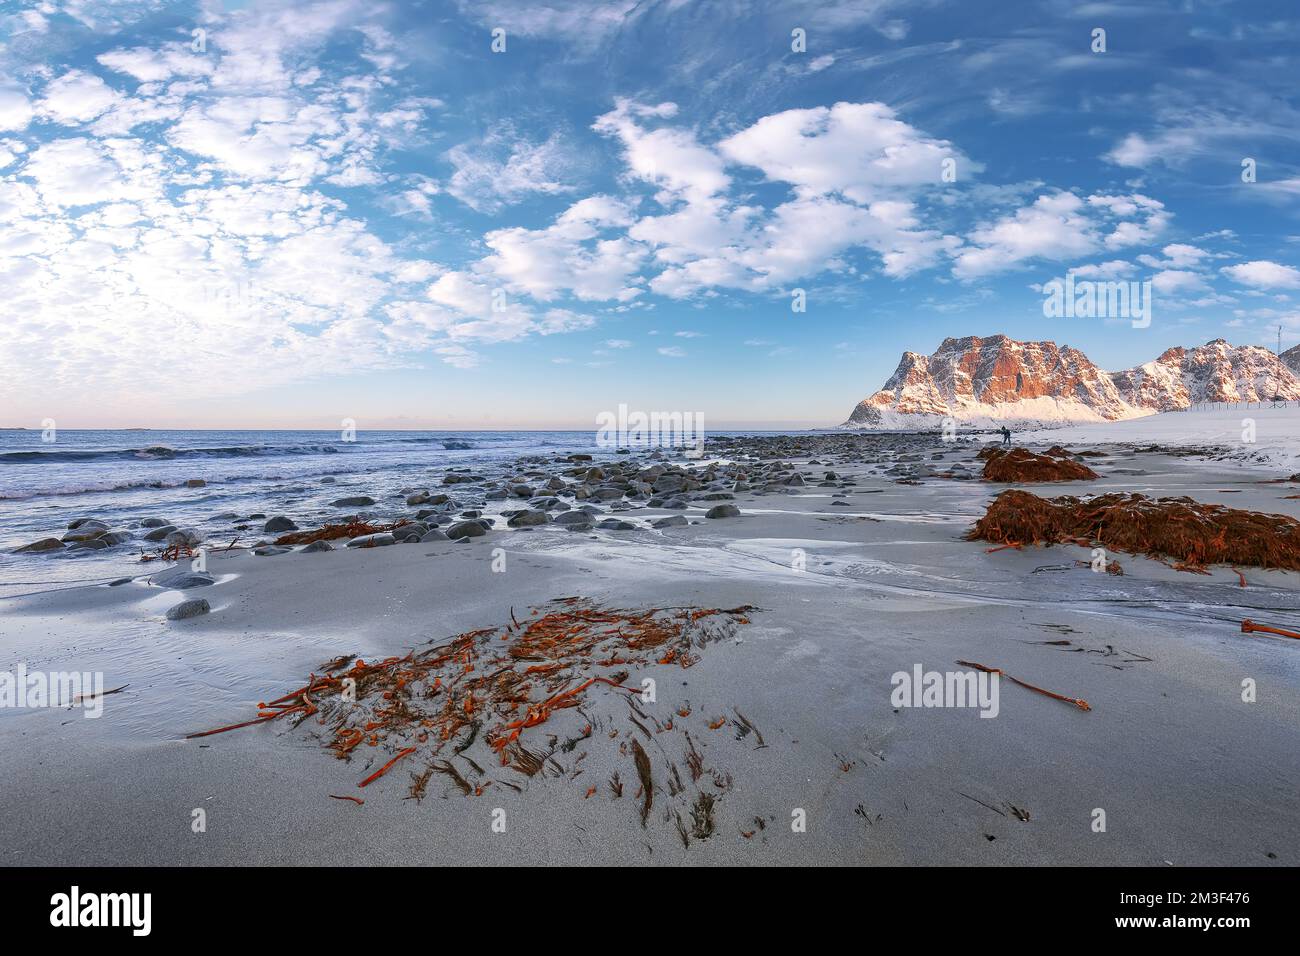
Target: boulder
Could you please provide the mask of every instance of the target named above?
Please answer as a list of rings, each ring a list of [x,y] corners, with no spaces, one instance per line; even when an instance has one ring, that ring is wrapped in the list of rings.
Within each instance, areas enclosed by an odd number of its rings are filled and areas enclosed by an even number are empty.
[[[481,536],[485,535],[487,530],[481,523],[471,520],[459,522],[450,526],[446,533],[449,539],[456,540]]]
[[[545,525],[551,520],[545,511],[526,510],[517,513],[510,517],[507,523],[509,527],[515,528]],[[569,517],[568,513],[558,516],[557,521]]]
[[[294,521],[287,516],[279,515],[271,518],[265,522],[263,530],[268,533],[294,531],[299,529]]]
[[[16,549],[14,553],[39,553],[60,550],[65,547],[64,543],[57,538],[52,537],[43,539]]]
[[[211,609],[209,602],[204,598],[183,601],[173,607],[166,612],[166,619],[173,621],[185,620],[210,613]]]
[[[652,527],[658,529],[685,526],[689,523],[683,515],[674,515],[658,519],[652,522]]]
[[[198,544],[202,539],[200,535],[189,529],[178,529],[170,532],[164,537],[164,542],[167,547],[193,547]]]
[[[182,590],[208,586],[215,584],[215,578],[210,573],[195,571],[185,565],[178,565],[152,575],[150,579],[151,583],[162,588]]]
[[[387,546],[396,544],[396,539],[393,534],[382,532],[355,537],[347,542],[347,548],[367,548]]]

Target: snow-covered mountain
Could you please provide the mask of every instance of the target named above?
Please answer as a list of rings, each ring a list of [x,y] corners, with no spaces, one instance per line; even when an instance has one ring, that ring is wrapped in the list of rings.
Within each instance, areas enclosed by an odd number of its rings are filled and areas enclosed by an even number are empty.
[[[1280,359],[1296,374],[1300,376],[1300,344],[1281,353]]]
[[[947,416],[972,425],[1011,423],[1021,425],[1122,420],[1210,401],[1261,401],[1277,395],[1289,400],[1300,400],[1300,376],[1265,347],[1232,345],[1221,338],[1191,349],[1172,348],[1150,363],[1119,372],[1102,371],[1080,351],[1050,342],[1020,342],[1003,335],[945,339],[933,355],[905,352],[898,367],[882,389],[858,404],[842,427],[883,429],[935,427]]]

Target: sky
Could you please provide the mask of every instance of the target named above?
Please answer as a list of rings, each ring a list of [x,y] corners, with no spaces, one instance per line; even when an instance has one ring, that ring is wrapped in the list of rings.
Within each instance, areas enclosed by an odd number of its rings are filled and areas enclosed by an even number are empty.
[[[946,336],[1001,334],[1074,346],[1113,371],[1219,337],[1244,345],[1300,342],[1300,8],[1291,2],[1208,0],[850,0],[806,4],[779,0],[427,0],[0,1],[0,426],[334,428],[347,417],[363,428],[590,428],[603,410],[697,412],[711,428],[833,426],[887,379],[905,350],[932,353]],[[1072,272],[1076,279],[1151,282],[1153,320],[1045,316],[1043,286]]]

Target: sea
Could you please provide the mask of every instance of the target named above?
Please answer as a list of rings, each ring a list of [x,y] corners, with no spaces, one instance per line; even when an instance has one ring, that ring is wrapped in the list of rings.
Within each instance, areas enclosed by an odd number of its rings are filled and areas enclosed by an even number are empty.
[[[359,431],[352,435],[338,431],[96,430],[58,430],[53,436],[38,429],[0,429],[0,597],[64,583],[75,584],[145,572],[140,556],[159,547],[136,540],[107,550],[14,555],[13,549],[46,537],[61,537],[74,519],[96,517],[118,530],[138,531],[139,521],[150,517],[205,533],[208,548],[229,544],[215,535],[233,537],[229,514],[288,514],[303,528],[316,527],[345,513],[329,503],[346,496],[367,495],[376,500],[376,514],[398,514],[408,510],[398,496],[403,488],[438,490],[446,468],[500,470],[519,457],[583,453],[607,455],[609,449],[597,447],[597,431]],[[264,538],[256,521],[239,540],[242,545]],[[729,432],[720,434],[765,434],[761,432]]]

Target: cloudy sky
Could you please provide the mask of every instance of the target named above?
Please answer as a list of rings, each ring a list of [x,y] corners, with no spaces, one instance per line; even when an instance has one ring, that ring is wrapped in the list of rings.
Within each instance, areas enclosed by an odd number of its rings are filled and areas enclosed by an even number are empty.
[[[591,427],[598,412],[618,407],[701,412],[709,424],[835,424],[892,372],[903,350],[931,352],[945,336],[1000,333],[1073,345],[1112,370],[1220,336],[1242,343],[1300,342],[1300,11],[1292,2],[991,0],[698,0],[320,0],[45,0],[0,0],[0,425],[259,427],[334,427],[345,416],[365,427]],[[1153,283],[1154,321],[1044,318],[1040,285],[1067,273]]]

